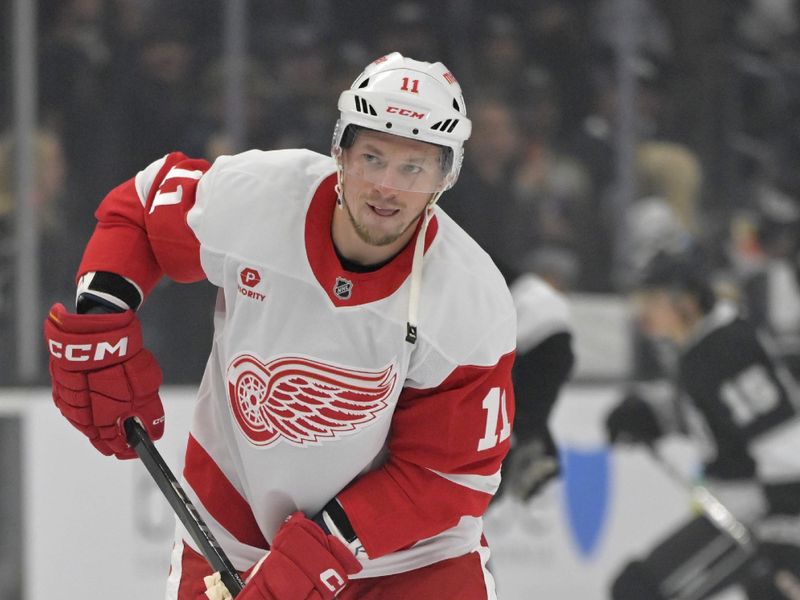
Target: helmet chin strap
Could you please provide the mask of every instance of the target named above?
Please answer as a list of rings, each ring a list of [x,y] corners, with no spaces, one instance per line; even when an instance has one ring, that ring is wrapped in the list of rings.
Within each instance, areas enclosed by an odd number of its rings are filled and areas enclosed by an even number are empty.
[[[337,157],[336,161],[337,167],[337,182],[334,187],[337,197],[337,206],[339,209],[343,209],[344,203],[344,196],[342,184],[343,178],[343,167],[341,163],[341,159]]]
[[[425,243],[428,225],[433,214],[435,205],[444,192],[440,191],[434,193],[428,203],[423,214],[423,221],[415,243],[411,272],[406,336],[405,341],[415,345],[417,338],[417,332],[418,316],[420,300],[423,262]]]

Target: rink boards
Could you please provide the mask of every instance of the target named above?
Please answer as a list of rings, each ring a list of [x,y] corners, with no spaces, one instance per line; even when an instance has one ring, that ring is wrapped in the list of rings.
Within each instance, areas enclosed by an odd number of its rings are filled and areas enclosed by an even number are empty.
[[[687,494],[665,477],[642,451],[607,448],[601,423],[609,407],[620,397],[617,385],[572,386],[566,388],[551,421],[562,456],[565,476],[527,507],[504,501],[487,515],[487,536],[493,551],[492,568],[497,575],[499,597],[508,600],[539,598],[603,600],[609,579],[629,558],[641,552],[689,515]],[[76,432],[69,427],[52,404],[48,390],[4,390],[0,392],[0,416],[17,416],[22,427],[23,544],[25,600],[60,598],[105,599],[111,589],[116,600],[162,598],[173,529],[172,513],[138,461],[119,461],[101,456]],[[163,392],[168,431],[158,447],[178,474],[193,404],[192,388],[166,388]],[[667,452],[688,474],[697,462],[686,443],[669,443]]]

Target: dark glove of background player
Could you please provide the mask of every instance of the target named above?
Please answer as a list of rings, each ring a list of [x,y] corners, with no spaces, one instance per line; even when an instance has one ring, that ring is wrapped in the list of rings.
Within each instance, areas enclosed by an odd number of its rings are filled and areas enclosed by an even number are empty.
[[[545,429],[531,439],[513,446],[506,460],[503,477],[507,483],[506,491],[525,502],[538,493],[546,483],[558,476],[560,471],[557,450],[549,431]]]
[[[531,349],[518,355],[514,367],[514,386],[517,391],[517,408],[514,425],[514,442],[508,456],[503,463],[501,487],[494,497],[499,497],[507,492],[520,499],[528,500],[542,489],[545,483],[559,475],[558,454],[547,425],[552,410],[557,400],[561,388],[568,378],[574,363],[571,333],[562,330],[540,342]]]
[[[652,444],[663,434],[655,413],[646,401],[633,394],[628,394],[609,414],[606,419],[606,428],[610,443],[622,442]]]

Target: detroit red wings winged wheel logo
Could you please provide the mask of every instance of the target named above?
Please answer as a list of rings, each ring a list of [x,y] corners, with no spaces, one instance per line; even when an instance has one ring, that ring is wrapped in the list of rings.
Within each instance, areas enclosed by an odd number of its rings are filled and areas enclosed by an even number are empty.
[[[383,369],[375,371],[349,369],[300,356],[281,356],[265,363],[253,355],[245,354],[237,357],[231,362],[227,372],[228,398],[236,421],[241,431],[250,442],[259,446],[270,446],[282,440],[296,446],[313,445],[354,432],[358,427],[376,419],[380,412],[387,408],[387,400],[394,391],[398,376],[396,366],[392,363]]]

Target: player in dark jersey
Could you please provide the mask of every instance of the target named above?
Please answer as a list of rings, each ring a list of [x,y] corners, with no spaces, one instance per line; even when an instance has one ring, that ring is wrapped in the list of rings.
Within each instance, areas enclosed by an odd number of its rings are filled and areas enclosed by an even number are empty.
[[[522,401],[518,401],[512,445],[503,467],[501,486],[495,498],[509,493],[521,501],[528,501],[543,489],[545,485],[559,475],[560,469],[557,448],[549,427],[549,418],[563,386],[570,377],[575,360],[572,344],[572,327],[567,300],[559,283],[559,278],[545,269],[538,269],[516,276],[501,268],[509,284],[517,315],[517,355],[513,371],[515,392]]]
[[[645,559],[628,564],[611,584],[613,600],[703,599],[732,584],[742,585],[751,599],[787,598],[786,589],[800,573],[800,456],[790,448],[800,440],[800,421],[796,399],[797,387],[781,364],[772,358],[755,328],[729,302],[717,301],[705,273],[697,265],[680,258],[661,255],[654,259],[638,287],[636,298],[638,324],[645,336],[671,341],[678,350],[674,401],[664,404],[644,395],[630,394],[607,416],[607,428],[611,441],[637,441],[651,444],[667,433],[684,433],[696,439],[707,449],[702,470],[706,485],[740,522],[750,527],[759,543],[757,552],[747,552],[705,516],[698,516],[664,539]]]

